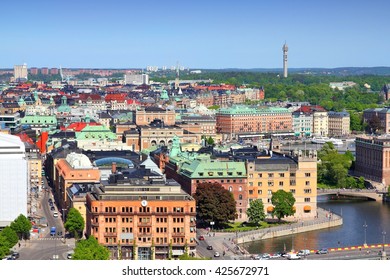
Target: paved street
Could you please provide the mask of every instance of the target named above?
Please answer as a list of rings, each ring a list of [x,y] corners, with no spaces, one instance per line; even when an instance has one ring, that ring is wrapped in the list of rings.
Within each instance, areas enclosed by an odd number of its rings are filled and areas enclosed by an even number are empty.
[[[39,220],[43,221],[48,226],[43,226],[38,224],[39,232],[31,232],[30,240],[22,241],[14,246],[12,250],[20,253],[20,260],[45,260],[56,259],[63,260],[67,259],[67,253],[73,250],[75,246],[75,239],[66,239],[58,235],[54,237],[50,237],[50,228],[55,226],[58,232],[66,233],[62,223],[61,215],[57,218],[53,218],[53,212],[56,211],[61,214],[55,205],[55,210],[51,210],[48,202],[49,198],[53,198],[47,183],[46,178],[44,178],[44,184],[45,188],[38,192],[38,197],[34,197],[32,203],[35,207],[33,208],[34,212],[34,216],[40,218]]]

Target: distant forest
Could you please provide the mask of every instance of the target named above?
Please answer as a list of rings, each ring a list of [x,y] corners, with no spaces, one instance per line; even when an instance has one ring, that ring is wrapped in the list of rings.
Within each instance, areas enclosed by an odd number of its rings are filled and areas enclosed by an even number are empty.
[[[265,101],[253,101],[247,100],[247,104],[255,104],[267,102],[285,101],[294,102],[308,102],[313,105],[319,105],[330,111],[346,111],[350,113],[351,119],[351,130],[356,131],[364,131],[362,115],[363,110],[370,108],[389,106],[390,104],[384,101],[383,95],[381,92],[385,84],[390,84],[390,76],[384,75],[363,74],[349,75],[337,75],[314,73],[290,73],[287,78],[281,77],[281,73],[273,72],[245,71],[228,71],[202,70],[201,74],[193,74],[188,71],[180,74],[180,80],[211,79],[215,85],[221,83],[237,85],[238,87],[244,85],[248,87],[264,88],[265,94]],[[342,82],[347,81],[355,82],[356,86],[348,88],[344,90],[333,89],[329,86],[331,82]],[[151,74],[151,80],[165,82],[174,78],[174,72],[164,74],[157,72],[159,74]],[[356,73],[362,73],[362,69],[358,72],[356,68]]]

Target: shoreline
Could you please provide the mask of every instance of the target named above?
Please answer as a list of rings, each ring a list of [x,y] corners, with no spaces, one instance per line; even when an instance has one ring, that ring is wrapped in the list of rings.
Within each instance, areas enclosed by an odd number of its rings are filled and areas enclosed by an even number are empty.
[[[284,225],[272,227],[250,231],[242,233],[238,233],[235,239],[235,243],[238,245],[243,244],[249,242],[262,240],[274,238],[284,236],[288,236],[293,234],[300,233],[317,230],[340,226],[343,224],[343,218],[335,213],[330,213],[327,210],[317,207],[318,218],[307,220],[298,221],[294,223],[288,225]]]

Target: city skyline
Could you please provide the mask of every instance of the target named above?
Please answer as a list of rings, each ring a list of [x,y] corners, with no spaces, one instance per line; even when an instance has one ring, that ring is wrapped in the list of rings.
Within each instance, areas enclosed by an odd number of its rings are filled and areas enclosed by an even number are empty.
[[[219,0],[210,2],[201,0],[190,4],[174,0],[141,2],[118,0],[108,2],[100,0],[93,3],[76,1],[57,2],[42,0],[38,3],[23,0],[16,2],[7,2],[3,4],[3,14],[0,21],[3,27],[2,40],[0,47],[0,68],[8,68],[25,63],[30,67],[97,68],[145,68],[149,65],[161,67],[165,66],[169,67],[177,63],[188,68],[214,69],[231,68],[283,68],[282,46],[286,42],[289,48],[288,68],[321,68],[390,66],[386,48],[387,21],[386,12],[390,6],[388,2],[374,0],[368,3],[364,3],[347,0],[342,2],[333,0],[322,3],[317,3],[300,0],[293,3],[286,1],[265,3],[250,0],[238,3],[227,3]]]

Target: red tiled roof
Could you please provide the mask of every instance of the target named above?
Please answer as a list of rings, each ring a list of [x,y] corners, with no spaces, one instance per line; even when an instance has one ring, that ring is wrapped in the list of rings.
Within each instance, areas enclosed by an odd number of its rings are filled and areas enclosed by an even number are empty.
[[[297,111],[297,112],[301,112],[308,113],[316,111],[319,112],[326,112],[326,111],[322,106],[318,105],[313,105],[311,106],[305,105],[301,106]]]
[[[25,133],[20,133],[22,134],[17,134],[17,136],[22,140],[20,141],[28,143],[32,145],[34,144],[34,143],[32,139]]]
[[[92,94],[80,93],[79,96],[79,100],[85,101],[89,98],[91,98],[93,100],[98,101],[102,100],[102,99],[101,95],[97,94]]]
[[[76,123],[72,123],[66,127],[61,127],[61,130],[64,131],[70,131],[79,132],[83,129],[88,125],[92,126],[101,125],[100,123],[90,122],[92,123],[78,122],[74,122]]]
[[[127,104],[132,105],[132,104],[136,105],[140,105],[141,103],[139,101],[132,99],[128,99],[126,100]]]
[[[127,96],[128,95],[121,93],[123,94],[107,94],[105,97],[105,101],[108,102],[115,100],[116,101],[120,102],[124,102],[126,100]]]

